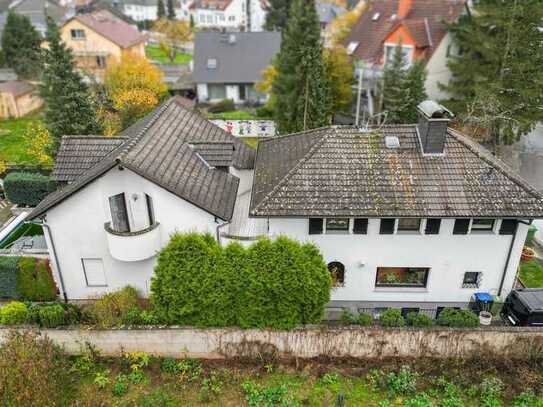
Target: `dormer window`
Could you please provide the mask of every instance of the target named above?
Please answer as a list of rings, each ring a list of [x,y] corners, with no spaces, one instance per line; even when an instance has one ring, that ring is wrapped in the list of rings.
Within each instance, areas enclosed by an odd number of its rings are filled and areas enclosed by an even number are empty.
[[[216,69],[217,65],[217,59],[215,58],[208,58],[207,63],[207,68],[210,69]]]
[[[384,48],[385,58],[385,65],[392,63],[396,50],[401,46],[397,44],[385,44],[385,50]],[[413,54],[413,46],[407,46],[403,45],[401,48],[402,56],[406,67],[408,67],[412,64]]]

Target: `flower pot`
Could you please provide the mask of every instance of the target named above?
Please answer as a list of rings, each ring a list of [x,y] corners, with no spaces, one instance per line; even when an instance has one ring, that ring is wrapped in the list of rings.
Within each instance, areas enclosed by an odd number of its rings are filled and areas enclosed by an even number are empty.
[[[535,257],[535,253],[534,250],[528,247],[524,247],[521,256],[521,261],[526,262],[530,261],[531,260]]]
[[[492,318],[492,314],[489,312],[485,311],[481,311],[479,314],[479,320],[481,325],[488,326],[491,324]]]

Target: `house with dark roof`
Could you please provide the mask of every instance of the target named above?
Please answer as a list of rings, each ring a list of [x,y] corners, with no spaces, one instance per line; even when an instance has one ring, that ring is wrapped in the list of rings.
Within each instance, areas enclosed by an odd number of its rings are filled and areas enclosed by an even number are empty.
[[[358,61],[364,68],[369,82],[366,86],[368,103],[371,105],[377,85],[375,80],[382,68],[394,54],[394,50],[401,44],[405,60],[408,66],[419,60],[425,63],[427,74],[425,86],[428,97],[435,100],[445,100],[448,95],[438,87],[438,83],[446,83],[450,80],[451,74],[447,66],[447,60],[450,54],[456,52],[451,36],[447,31],[447,25],[457,20],[467,7],[464,0],[369,0],[367,9],[353,26],[344,43],[353,60]],[[373,115],[374,109],[372,105],[367,108]]]
[[[102,80],[106,70],[109,65],[121,59],[123,55],[129,53],[145,57],[144,47],[146,36],[140,33],[134,26],[127,23],[114,15],[106,9],[100,9],[88,14],[78,14],[67,21],[61,28],[61,37],[64,42],[73,52],[77,67],[85,74],[93,75],[97,80]]]
[[[363,128],[347,126],[332,126],[260,141],[258,146],[249,216],[267,221],[270,236],[286,235],[292,238],[315,243],[325,258],[335,283],[330,307],[339,310],[346,308],[362,312],[390,307],[401,308],[405,311],[422,311],[435,315],[441,307],[465,307],[475,292],[486,292],[504,298],[513,287],[528,227],[532,220],[543,217],[543,197],[508,167],[466,136],[448,127],[448,112],[436,103],[427,101],[419,106],[420,119],[418,125],[391,125]]]
[[[281,36],[279,32],[266,32],[232,32],[228,33],[210,32],[197,32],[195,36],[193,80],[197,87],[197,95],[199,103],[216,102],[225,99],[232,99],[235,103],[256,102],[265,102],[268,96],[260,93],[255,89],[254,84],[262,79],[262,73],[271,63],[273,58],[280,51]]]
[[[176,231],[201,231],[216,235],[220,232],[233,236],[247,231],[239,229],[235,231],[230,223],[241,218],[248,219],[248,202],[255,151],[187,107],[183,98],[174,97],[116,137],[90,136],[64,136],[58,152],[53,176],[62,186],[43,200],[30,214],[27,219],[44,223],[56,280],[63,294],[70,299],[88,298],[130,284],[147,294],[158,250],[168,243],[170,235]],[[249,222],[245,221],[243,226],[260,224],[264,221],[256,220]]]

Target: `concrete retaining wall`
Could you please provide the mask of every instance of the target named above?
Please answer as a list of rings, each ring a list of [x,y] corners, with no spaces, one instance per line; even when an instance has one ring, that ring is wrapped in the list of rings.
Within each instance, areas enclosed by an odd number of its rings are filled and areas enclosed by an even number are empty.
[[[77,354],[85,342],[89,342],[101,351],[103,355],[119,355],[120,351],[142,351],[159,356],[190,357],[213,359],[272,356],[287,358],[309,358],[318,356],[364,358],[407,357],[463,357],[476,354],[515,358],[524,358],[543,354],[543,328],[439,329],[384,329],[379,327],[334,329],[317,327],[284,331],[224,329],[198,329],[188,328],[95,330],[75,329],[48,329],[41,331],[69,353]],[[3,327],[0,331],[1,342],[9,330]]]

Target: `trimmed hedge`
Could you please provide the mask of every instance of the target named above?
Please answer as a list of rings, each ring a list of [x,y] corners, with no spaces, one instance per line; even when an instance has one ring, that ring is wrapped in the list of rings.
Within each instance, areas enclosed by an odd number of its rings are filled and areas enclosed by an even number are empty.
[[[445,308],[439,315],[436,320],[437,324],[441,326],[458,327],[477,327],[479,324],[479,319],[477,315],[470,310],[466,309]]]
[[[50,177],[38,173],[22,172],[12,172],[7,175],[4,180],[4,188],[7,198],[12,202],[19,205],[32,206],[36,206],[44,198],[55,189],[55,184]]]
[[[286,329],[305,324],[320,322],[326,305],[330,299],[331,278],[321,254],[313,244],[303,244],[284,237],[273,240],[263,239],[246,248],[234,242],[223,248],[210,235],[190,234],[175,234],[159,255],[151,285],[151,299],[157,316],[166,323],[205,326],[269,327]]]
[[[19,298],[19,294],[17,290],[17,285],[18,263],[21,257],[0,257],[0,298]]]
[[[51,301],[56,299],[57,295],[57,289],[49,265],[48,259],[41,259],[30,257],[21,257],[18,263],[19,271],[17,277],[17,292],[22,298],[28,301]]]

